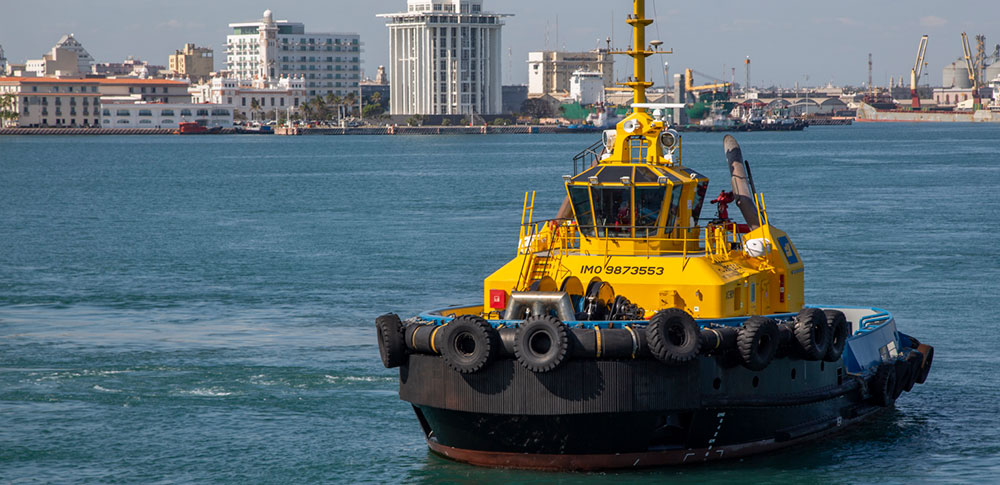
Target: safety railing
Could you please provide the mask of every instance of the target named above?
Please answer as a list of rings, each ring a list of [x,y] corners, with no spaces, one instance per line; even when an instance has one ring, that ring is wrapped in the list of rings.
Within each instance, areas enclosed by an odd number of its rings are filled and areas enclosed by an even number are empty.
[[[573,175],[576,176],[579,172],[587,169],[599,159],[604,150],[604,144],[603,140],[599,140],[573,157]]]
[[[642,255],[679,254],[686,257],[690,254],[704,253],[716,261],[728,260],[731,251],[742,247],[743,239],[735,223],[711,224],[704,226],[678,227],[671,231],[659,226],[578,226],[572,221],[550,219],[523,223],[521,228],[518,254],[530,254],[544,252],[555,254],[580,250],[583,239],[595,239],[604,242],[601,255],[636,255],[636,247],[641,248]],[[616,244],[622,242],[633,243],[628,245]],[[693,236],[677,236],[676,234]]]

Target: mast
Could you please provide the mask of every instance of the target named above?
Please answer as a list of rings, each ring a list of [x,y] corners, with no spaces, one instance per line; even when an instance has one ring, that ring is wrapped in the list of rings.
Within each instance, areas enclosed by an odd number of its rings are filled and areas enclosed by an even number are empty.
[[[633,45],[626,51],[614,51],[609,54],[624,54],[633,58],[633,75],[628,81],[617,84],[632,88],[634,93],[633,103],[637,104],[646,102],[645,90],[654,84],[645,80],[645,61],[648,56],[661,53],[668,54],[673,52],[647,49],[645,37],[645,28],[654,21],[645,17],[644,11],[645,0],[633,0],[633,13],[629,15],[626,22],[633,27]],[[656,46],[660,45],[659,40],[652,43]]]

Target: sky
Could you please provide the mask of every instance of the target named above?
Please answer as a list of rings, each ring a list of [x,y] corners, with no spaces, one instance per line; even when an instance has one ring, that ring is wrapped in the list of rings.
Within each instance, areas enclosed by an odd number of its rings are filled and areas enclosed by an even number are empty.
[[[779,0],[713,0],[687,1],[647,0],[647,15],[657,21],[648,29],[647,38],[660,40],[675,53],[650,57],[648,71],[657,86],[663,82],[662,63],[669,62],[671,75],[689,67],[706,76],[695,75],[695,83],[709,82],[708,76],[730,79],[734,66],[737,83],[745,80],[744,59],[750,56],[752,86],[839,85],[861,85],[867,81],[867,55],[872,52],[874,84],[886,85],[891,77],[909,79],[921,34],[929,34],[924,84],[941,85],[941,69],[962,55],[960,32],[986,35],[988,54],[1000,40],[1000,3],[995,0],[912,0],[904,2],[846,0],[831,2]],[[188,42],[215,48],[217,68],[224,68],[224,45],[229,23],[258,20],[266,8],[274,11],[275,18],[303,22],[309,32],[358,32],[363,42],[362,69],[371,78],[379,65],[388,65],[388,31],[378,13],[406,11],[406,0],[92,0],[0,0],[0,42],[10,63],[41,57],[66,33],[72,33],[99,62],[119,62],[129,56],[166,66],[168,56]],[[626,0],[484,0],[484,11],[511,14],[503,29],[503,84],[526,84],[528,51],[558,48],[571,51],[592,50],[613,35],[613,46],[626,47],[630,37],[624,20],[633,3]],[[619,79],[632,72],[628,59],[620,59],[615,68]]]

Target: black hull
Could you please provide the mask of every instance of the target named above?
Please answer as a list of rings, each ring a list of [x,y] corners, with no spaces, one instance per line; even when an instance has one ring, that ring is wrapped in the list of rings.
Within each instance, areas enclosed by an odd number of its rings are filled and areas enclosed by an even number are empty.
[[[768,368],[758,372],[748,370],[726,357],[705,356],[683,366],[667,366],[653,360],[571,360],[550,373],[534,374],[522,368],[514,359],[500,359],[475,374],[460,374],[447,367],[439,356],[412,354],[401,370],[400,398],[412,403],[431,449],[450,458],[476,465],[559,470],[581,470],[683,464],[739,457],[784,447],[835,432],[884,408],[867,403],[863,382],[846,374],[840,362],[813,362],[790,358],[775,359]]]

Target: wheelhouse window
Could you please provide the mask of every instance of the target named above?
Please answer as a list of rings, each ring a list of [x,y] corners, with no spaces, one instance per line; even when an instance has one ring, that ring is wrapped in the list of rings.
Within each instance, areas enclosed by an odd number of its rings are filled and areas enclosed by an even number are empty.
[[[656,235],[658,231],[656,226],[666,193],[666,187],[662,186],[648,186],[650,187],[636,186],[635,192],[636,216],[635,214],[636,237],[647,237]]]
[[[592,191],[593,203],[598,236],[605,237],[631,237],[632,216],[630,190],[626,187],[593,187]]]
[[[697,225],[700,217],[700,213],[702,209],[708,186],[708,180],[704,180],[697,184],[695,196],[692,209],[692,215],[695,225]]]
[[[667,217],[665,222],[666,230],[672,232],[678,216],[680,208],[680,201],[683,189],[683,186],[678,184],[672,187],[670,204],[667,210]]]
[[[583,235],[592,237],[595,233],[594,226],[594,222],[591,211],[589,191],[587,186],[570,186],[569,191],[571,201],[577,220],[578,227]]]

